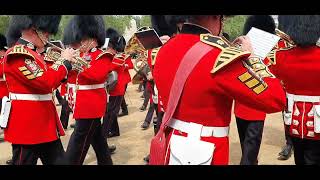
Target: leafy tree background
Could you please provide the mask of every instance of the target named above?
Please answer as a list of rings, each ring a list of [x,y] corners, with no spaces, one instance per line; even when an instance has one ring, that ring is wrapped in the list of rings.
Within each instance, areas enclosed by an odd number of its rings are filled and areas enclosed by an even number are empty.
[[[136,22],[137,28],[139,28],[145,26],[151,26],[151,19],[149,15],[136,16],[132,15],[104,15],[104,19],[106,24],[106,28],[112,27],[122,34],[125,32],[126,28],[130,28],[131,23],[130,23],[133,18]],[[242,32],[243,26],[247,17],[246,15],[239,15],[231,18],[227,18],[224,25],[224,32],[228,33],[230,37],[231,41],[238,36],[242,34]],[[64,15],[63,14],[58,33],[52,38],[57,39],[61,39],[64,28],[69,21],[72,17],[74,15]],[[7,29],[9,22],[9,15],[0,15],[0,33],[5,34],[6,34]]]
[[[245,22],[247,18],[247,15],[240,15],[236,16],[233,17],[225,19],[224,27],[223,31],[229,34],[230,38],[230,41],[232,41],[237,37],[241,35],[242,35],[243,27]]]

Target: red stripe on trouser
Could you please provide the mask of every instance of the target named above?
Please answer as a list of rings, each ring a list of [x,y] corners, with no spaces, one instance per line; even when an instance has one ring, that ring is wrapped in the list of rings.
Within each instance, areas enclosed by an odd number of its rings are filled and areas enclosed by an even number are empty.
[[[92,128],[92,126],[94,122],[92,119],[92,125],[91,123],[90,128],[86,136],[83,146],[79,160],[79,164],[80,164],[83,154],[86,143],[88,136],[89,135]]]
[[[23,147],[21,145],[21,148],[19,160],[19,165],[23,164],[22,163],[22,161],[21,163],[22,159]]]

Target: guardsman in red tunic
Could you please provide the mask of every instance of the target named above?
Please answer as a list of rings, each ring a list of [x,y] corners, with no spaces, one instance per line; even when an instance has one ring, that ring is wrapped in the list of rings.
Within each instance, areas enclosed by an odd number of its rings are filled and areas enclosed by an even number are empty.
[[[264,125],[264,121],[266,117],[266,112],[255,110],[254,107],[249,107],[245,105],[238,101],[235,101],[234,112],[235,114],[239,137],[241,146],[242,154],[241,158],[240,165],[258,165],[258,156],[261,143]],[[243,33],[244,35],[248,33],[252,27],[254,27],[270,33],[275,34],[275,23],[273,19],[270,15],[254,15],[250,17],[249,16],[244,25]]]
[[[117,72],[118,80],[116,84],[113,88],[109,90],[109,100],[108,105],[104,108],[106,108],[106,112],[103,119],[103,131],[105,137],[109,137],[120,136],[120,132],[118,122],[118,114],[120,109],[121,103],[124,97],[127,81],[125,78],[125,61],[129,56],[122,53],[118,53],[124,49],[125,45],[123,41],[121,41],[121,36],[116,30],[112,28],[108,28],[106,32],[106,37],[109,38],[108,48],[107,48],[106,52],[113,54],[112,64],[113,70]]]
[[[179,33],[181,29],[180,29],[185,21],[184,16],[168,15],[152,15],[151,18],[152,26],[157,33],[160,37],[161,42],[164,44],[173,36]],[[162,118],[164,114],[164,110],[163,105],[161,98],[161,96],[159,95],[157,86],[155,81],[153,77],[153,70],[156,63],[157,55],[161,47],[153,49],[152,49],[150,54],[148,57],[148,63],[150,71],[148,74],[147,78],[153,82],[153,103],[155,104],[155,108],[157,116],[157,117],[156,121],[152,122],[154,123],[154,134],[156,135],[159,129],[162,122]],[[143,159],[147,162],[149,162],[149,154]],[[150,109],[149,108],[148,115],[150,111]]]
[[[105,26],[103,16],[96,15],[78,15],[73,17],[69,23],[73,24],[72,34],[75,36],[75,42],[80,42],[80,50],[82,58],[89,62],[89,67],[84,67],[83,71],[71,74],[68,78],[70,78],[75,81],[75,84],[71,84],[68,80],[68,86],[75,86],[75,97],[73,115],[76,121],[75,127],[70,139],[67,149],[67,158],[70,164],[79,165],[83,164],[90,145],[92,145],[96,154],[98,163],[99,165],[106,164],[112,165],[112,161],[106,141],[102,133],[101,119],[105,113],[107,102],[107,95],[105,85],[109,72],[111,72],[112,68],[111,62],[112,58],[109,53],[103,51],[98,48],[103,46],[105,42]]]
[[[150,164],[201,164],[224,165],[228,164],[229,158],[229,142],[228,135],[231,117],[231,112],[233,100],[236,100],[244,104],[265,112],[270,113],[281,111],[285,105],[285,94],[279,80],[272,75],[258,57],[251,55],[252,50],[249,39],[244,36],[239,38],[235,41],[241,48],[234,47],[223,38],[219,36],[221,33],[223,22],[223,15],[187,15],[188,21],[184,24],[180,33],[168,41],[159,51],[157,55],[157,62],[154,69],[154,78],[163,101],[165,112],[161,128],[151,143],[156,146],[151,146]],[[191,59],[194,60],[198,57],[200,60],[188,76],[184,85],[180,84],[183,90],[176,86],[174,91],[171,91],[172,85],[179,65],[182,59],[187,60]],[[168,108],[168,101],[178,103],[174,111]],[[167,134],[166,143],[163,147],[161,134]],[[177,96],[169,99],[170,91]],[[183,77],[184,73],[180,72],[178,76]],[[177,90],[182,93],[180,98]],[[187,69],[187,63],[182,69]],[[170,105],[175,108],[175,103]],[[198,52],[202,53],[201,58]],[[179,82],[180,78],[175,81]],[[157,146],[158,142],[162,143]]]
[[[2,99],[4,96],[8,96],[8,91],[7,87],[3,74],[3,68],[4,56],[7,49],[7,45],[6,38],[4,35],[0,34],[0,110],[1,108],[2,103]],[[0,135],[4,134],[3,133],[2,128],[0,131]],[[0,142],[4,140],[3,137],[0,137]]]
[[[124,81],[126,82],[125,91],[126,91],[128,83],[132,82],[131,81],[131,77],[129,71],[131,69],[133,69],[133,65],[131,57],[127,57],[129,58],[126,58],[124,68]],[[121,103],[121,113],[119,113],[119,117],[123,116],[128,115],[128,110],[127,106],[128,106],[125,100],[125,97],[123,97],[123,99]],[[124,47],[126,46],[126,42],[123,36],[122,35],[121,40],[124,45]],[[120,52],[124,52],[124,49],[120,51]]]
[[[21,36],[16,45],[11,48],[6,52],[4,66],[4,71],[9,93],[9,98],[11,101],[11,109],[8,120],[7,126],[5,129],[5,140],[13,144],[13,164],[17,165],[30,164],[36,165],[39,157],[43,164],[53,164],[64,155],[64,150],[60,138],[65,134],[58,116],[52,95],[52,90],[58,87],[67,76],[72,67],[70,62],[74,62],[73,56],[77,53],[71,49],[67,49],[61,53],[61,58],[55,62],[54,67],[47,67],[42,56],[36,50],[41,49],[46,45],[49,35],[57,32],[60,22],[61,16],[29,15],[21,15],[17,16],[12,16],[10,20],[10,26],[14,29],[21,32]]]
[[[320,36],[320,15],[288,15],[284,16],[280,15],[279,19],[283,17],[282,22],[283,31],[291,38],[294,43],[293,46],[276,50],[270,53],[270,58],[273,64],[270,68],[276,77],[282,81],[287,97],[287,108],[284,114],[284,122],[288,127],[291,138],[293,143],[295,163],[298,165],[320,165],[320,84],[319,86],[320,56],[319,38]]]
[[[282,16],[278,17],[278,27],[276,30],[276,34],[281,38],[278,42],[277,46],[274,48],[277,49],[288,48],[292,46],[294,43],[288,35],[284,32],[283,33],[283,28],[282,26],[284,18],[283,20],[283,17],[285,16]],[[285,146],[283,146],[281,151],[279,152],[278,157],[279,155],[278,160],[287,160],[291,157],[293,149],[292,139],[291,138],[289,134],[289,126],[288,126],[284,124],[285,136],[286,141]],[[271,60],[268,66],[272,64]],[[284,119],[284,116],[283,117]]]

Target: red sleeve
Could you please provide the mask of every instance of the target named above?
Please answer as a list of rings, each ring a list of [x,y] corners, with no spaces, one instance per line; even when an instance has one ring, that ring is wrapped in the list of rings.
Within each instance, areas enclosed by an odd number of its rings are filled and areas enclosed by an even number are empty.
[[[59,87],[61,83],[62,80],[66,77],[67,73],[68,73],[66,68],[62,65],[58,66],[57,69],[50,68],[49,67],[47,71],[43,69],[38,65],[36,61],[32,60],[31,61],[32,65],[36,68],[30,69],[28,64],[25,61],[25,56],[19,55],[12,55],[7,57],[8,58],[6,62],[7,65],[10,70],[15,78],[21,79],[25,84],[27,86],[28,86],[39,89],[45,89],[49,91],[50,91]]]
[[[125,64],[127,65],[126,68],[127,69],[133,69],[133,67],[132,58],[130,57],[126,59]]]
[[[286,102],[285,93],[278,79],[269,77],[265,77],[264,79],[265,85],[251,75],[241,61],[239,60],[235,62],[230,64],[226,68],[212,75],[217,77],[218,84],[221,88],[223,93],[231,97],[236,100],[245,105],[267,113],[272,113],[281,111],[284,109]]]
[[[84,77],[93,81],[99,83],[106,80],[107,78],[108,73],[112,71],[112,65],[111,60],[109,56],[106,56],[102,57],[97,60],[94,61],[96,61],[91,67],[84,70],[80,75]]]

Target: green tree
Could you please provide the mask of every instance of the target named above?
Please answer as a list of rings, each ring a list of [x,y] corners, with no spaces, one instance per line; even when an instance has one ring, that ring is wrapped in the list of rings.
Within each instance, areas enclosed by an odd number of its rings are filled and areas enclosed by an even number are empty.
[[[242,35],[243,27],[245,22],[247,18],[247,16],[245,15],[239,15],[229,18],[227,18],[224,24],[224,32],[228,33],[230,37],[230,41],[232,41],[237,37],[241,35]]]
[[[0,33],[4,35],[6,34],[8,25],[9,25],[9,21],[10,17],[9,15],[0,15]]]
[[[131,27],[131,21],[133,18],[133,16],[131,15],[107,15],[106,14],[105,19],[106,28],[113,28],[117,30],[120,34],[123,34],[127,26],[128,29],[129,28]]]
[[[143,15],[141,18],[140,23],[141,27],[147,26],[151,27],[151,16],[149,15]]]

